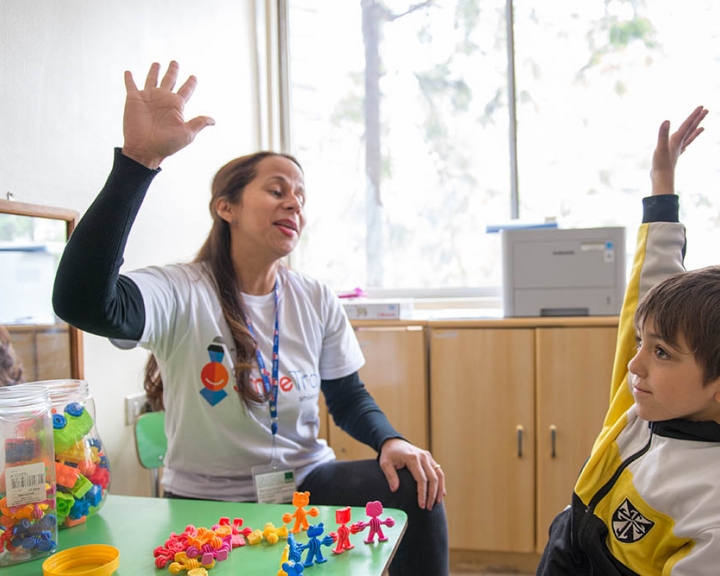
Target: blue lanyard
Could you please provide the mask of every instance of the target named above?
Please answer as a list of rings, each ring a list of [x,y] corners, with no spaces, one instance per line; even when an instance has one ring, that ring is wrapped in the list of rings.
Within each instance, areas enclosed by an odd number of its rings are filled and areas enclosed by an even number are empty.
[[[273,340],[272,363],[272,376],[268,372],[260,350],[257,338],[254,331],[250,317],[246,313],[246,320],[248,328],[256,343],[255,350],[258,367],[262,378],[265,394],[269,396],[269,408],[271,420],[271,430],[273,437],[273,442],[278,429],[278,414],[277,409],[278,387],[279,361],[279,343],[278,284],[277,279],[274,288],[275,312],[275,318]]]

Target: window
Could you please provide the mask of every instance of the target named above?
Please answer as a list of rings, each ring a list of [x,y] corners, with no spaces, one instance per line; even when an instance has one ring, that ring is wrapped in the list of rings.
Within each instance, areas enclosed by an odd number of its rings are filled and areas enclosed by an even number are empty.
[[[720,100],[720,5],[713,0],[679,3],[672,0],[604,0],[536,2],[529,0],[385,0],[287,0],[289,147],[304,167],[308,194],[308,225],[292,265],[340,290],[359,286],[377,293],[438,294],[493,294],[501,279],[499,235],[486,233],[486,228],[518,218],[529,223],[555,219],[561,227],[626,226],[630,252],[641,211],[640,198],[649,193],[650,159],[661,120],[670,119],[673,130],[697,104],[712,106]],[[715,263],[713,247],[720,241],[720,202],[718,136],[710,131],[698,140],[679,164],[677,184],[689,237],[688,267]],[[720,110],[712,110],[705,127],[716,121]]]

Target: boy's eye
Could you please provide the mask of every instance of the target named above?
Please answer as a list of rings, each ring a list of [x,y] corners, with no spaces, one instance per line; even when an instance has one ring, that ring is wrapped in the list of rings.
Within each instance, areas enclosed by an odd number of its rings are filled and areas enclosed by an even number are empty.
[[[638,336],[636,336],[635,339],[636,345],[636,349],[640,349],[642,345],[642,339]]]
[[[670,357],[668,353],[662,348],[662,347],[658,346],[655,349],[655,354],[658,358],[663,359],[669,359]]]

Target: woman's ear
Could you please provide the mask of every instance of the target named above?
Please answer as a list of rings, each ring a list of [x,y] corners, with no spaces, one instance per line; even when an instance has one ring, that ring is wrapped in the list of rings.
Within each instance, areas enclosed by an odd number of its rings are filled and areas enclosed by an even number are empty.
[[[220,197],[216,202],[214,207],[217,214],[221,218],[230,224],[234,221],[234,216],[233,211],[234,205],[230,203],[226,197]]]

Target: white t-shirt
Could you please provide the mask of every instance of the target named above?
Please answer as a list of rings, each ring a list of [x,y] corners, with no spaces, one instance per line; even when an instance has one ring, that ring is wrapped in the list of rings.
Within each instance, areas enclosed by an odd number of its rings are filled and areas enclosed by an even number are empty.
[[[184,496],[239,501],[254,500],[251,467],[270,463],[272,437],[268,403],[245,408],[236,392],[233,371],[234,345],[211,280],[200,263],[141,269],[127,274],[139,287],[145,303],[145,329],[139,344],[156,355],[164,385],[165,427],[168,443],[163,480],[165,490]],[[317,438],[320,424],[318,402],[321,380],[341,378],[357,371],[365,362],[355,335],[337,296],[325,285],[282,267],[278,275],[279,349],[278,432],[276,436],[276,454],[281,464],[295,468],[298,485],[316,465],[335,459],[335,455],[325,441]],[[271,371],[275,305],[274,293],[262,296],[243,295],[267,370]],[[255,362],[251,379],[262,391],[262,380]]]

